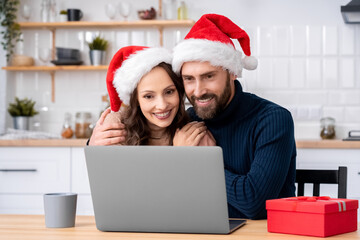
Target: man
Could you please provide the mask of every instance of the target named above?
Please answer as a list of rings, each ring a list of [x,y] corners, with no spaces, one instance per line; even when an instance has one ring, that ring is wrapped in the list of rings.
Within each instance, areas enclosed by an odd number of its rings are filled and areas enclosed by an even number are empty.
[[[229,213],[229,217],[235,217],[257,219],[266,218],[265,200],[270,199],[295,196],[295,165],[296,151],[293,122],[291,115],[287,110],[271,102],[248,93],[243,92],[241,85],[235,78],[241,76],[242,68],[249,70],[255,69],[258,61],[251,56],[249,36],[245,32],[226,17],[214,14],[206,14],[197,21],[183,41],[174,48],[173,69],[182,76],[187,97],[193,106],[188,112],[193,120],[203,121],[214,137],[217,145],[222,147],[224,156],[225,172]],[[231,38],[238,40],[246,56],[241,60],[241,52],[236,50]],[[186,134],[187,129],[180,129]]]
[[[226,184],[230,217],[244,217],[254,219],[266,218],[265,201],[269,199],[294,196],[295,192],[296,145],[295,147],[293,120],[289,111],[271,102],[248,93],[243,92],[241,85],[235,78],[241,76],[242,68],[253,70],[257,65],[257,60],[251,56],[249,36],[243,30],[226,17],[214,14],[206,14],[197,21],[183,41],[174,48],[173,69],[182,76],[186,94],[193,107],[188,110],[192,119],[199,121],[203,120],[215,139],[217,145],[222,147],[224,156]],[[246,56],[241,60],[241,53],[234,48],[231,38],[238,40]]]

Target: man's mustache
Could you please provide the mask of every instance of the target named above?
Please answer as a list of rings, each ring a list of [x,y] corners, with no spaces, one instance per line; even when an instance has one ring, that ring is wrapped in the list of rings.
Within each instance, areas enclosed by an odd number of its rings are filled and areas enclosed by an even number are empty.
[[[194,102],[197,100],[203,100],[215,97],[217,96],[214,94],[205,94],[199,97],[191,96],[191,101]]]

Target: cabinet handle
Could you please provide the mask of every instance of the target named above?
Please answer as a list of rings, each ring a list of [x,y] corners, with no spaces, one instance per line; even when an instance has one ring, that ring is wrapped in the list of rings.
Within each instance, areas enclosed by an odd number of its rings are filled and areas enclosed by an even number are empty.
[[[0,172],[35,172],[38,170],[36,169],[0,169]]]

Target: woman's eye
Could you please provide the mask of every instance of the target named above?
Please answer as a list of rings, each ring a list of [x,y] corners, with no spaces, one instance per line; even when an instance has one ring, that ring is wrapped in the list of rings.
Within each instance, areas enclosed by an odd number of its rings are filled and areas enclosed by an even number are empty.
[[[151,99],[152,97],[152,95],[145,95],[144,98],[147,99]]]
[[[173,89],[169,90],[168,91],[167,89],[166,94],[170,95],[174,93],[176,91]]]

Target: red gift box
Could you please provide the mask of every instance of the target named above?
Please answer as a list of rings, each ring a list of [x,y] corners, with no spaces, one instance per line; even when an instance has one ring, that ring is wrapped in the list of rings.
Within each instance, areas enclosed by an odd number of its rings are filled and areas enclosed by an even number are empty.
[[[290,197],[292,198],[287,198],[268,200],[266,202],[266,206],[268,218],[268,231],[271,232],[312,236],[325,237],[357,230],[357,216],[358,200],[344,199],[333,199],[329,197]]]

